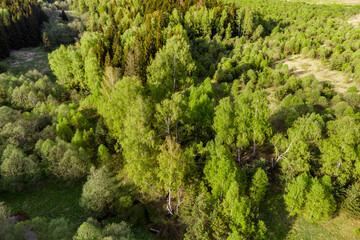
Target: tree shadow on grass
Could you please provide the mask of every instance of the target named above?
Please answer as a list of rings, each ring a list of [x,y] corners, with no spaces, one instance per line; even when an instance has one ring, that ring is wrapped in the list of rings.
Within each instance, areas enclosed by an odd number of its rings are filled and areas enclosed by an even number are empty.
[[[290,216],[286,210],[286,206],[283,197],[283,193],[278,189],[274,187],[269,189],[266,202],[260,207],[261,219],[263,219],[268,229],[268,239],[285,239],[288,234],[291,230],[295,220],[295,218]]]

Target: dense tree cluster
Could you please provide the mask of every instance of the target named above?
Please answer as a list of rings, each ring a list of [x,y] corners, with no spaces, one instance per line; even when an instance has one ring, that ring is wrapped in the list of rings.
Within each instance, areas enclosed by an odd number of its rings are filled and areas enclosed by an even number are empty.
[[[0,74],[0,158],[1,191],[20,189],[50,177],[60,181],[84,183],[79,203],[89,216],[98,218],[100,222],[90,218],[73,231],[74,239],[131,239],[136,237],[131,228],[123,221],[107,224],[105,219],[110,216],[119,215],[134,226],[145,226],[163,239],[269,239],[268,227],[262,211],[269,192],[280,186],[288,214],[313,222],[325,221],[340,209],[356,216],[360,215],[359,195],[360,163],[360,115],[358,111],[360,100],[357,88],[353,87],[340,92],[329,82],[321,82],[312,74],[300,79],[282,60],[291,55],[300,54],[306,57],[320,59],[330,68],[343,72],[356,81],[360,62],[359,28],[353,28],[345,20],[354,15],[359,7],[349,8],[336,5],[313,5],[295,2],[273,1],[246,1],[185,0],[179,1],[145,0],[73,0],[72,7],[86,22],[72,24],[65,11],[60,11],[53,22],[44,25],[43,41],[48,49],[61,43],[68,44],[86,28],[74,45],[62,45],[47,57],[57,82],[35,71],[19,76],[8,73]],[[45,235],[51,228],[57,229],[48,238],[56,238],[67,226],[66,219],[58,218],[46,223],[41,219],[26,222]],[[43,4],[46,11],[58,11],[58,6]],[[64,229],[53,227],[62,224]],[[59,33],[69,30],[65,35]]]
[[[164,196],[166,200],[165,208],[169,214],[179,216],[187,226],[187,239],[212,238],[266,238],[266,226],[257,213],[258,207],[265,195],[269,180],[259,156],[265,146],[273,146],[273,155],[267,159],[271,169],[281,167],[281,176],[288,189],[286,200],[291,214],[300,214],[310,221],[320,221],[328,218],[337,207],[333,195],[358,179],[358,118],[354,108],[360,103],[356,88],[338,95],[329,83],[320,83],[313,75],[300,79],[294,76],[291,69],[281,63],[273,67],[274,63],[288,55],[299,53],[328,62],[332,68],[354,74],[358,44],[343,46],[344,42],[355,42],[356,30],[345,24],[350,34],[341,35],[344,23],[329,19],[349,16],[356,11],[335,6],[310,6],[306,4],[275,2],[269,7],[259,4],[240,1],[236,2],[186,1],[174,2],[131,1],[126,5],[113,1],[74,1],[73,7],[81,12],[88,12],[87,30],[77,45],[66,48],[62,46],[50,56],[51,67],[61,83],[71,89],[78,88],[88,92],[87,102],[97,109],[104,119],[124,160],[124,169],[128,178],[143,192],[153,196]],[[278,111],[271,113],[266,88],[277,87],[274,95],[279,104]],[[200,211],[208,212],[201,219],[201,225],[192,223],[191,217]],[[191,202],[201,201],[192,209],[187,209],[189,202],[182,203],[184,197]],[[301,193],[293,193],[296,184],[305,185]],[[332,67],[340,58],[345,58],[340,67]],[[194,190],[190,187],[195,180],[202,183]],[[301,174],[309,174],[305,184]],[[354,209],[353,204],[347,203],[348,209]],[[289,13],[285,13],[288,5],[292,7]],[[319,212],[318,206],[324,206],[324,210]],[[290,179],[299,179],[292,184]],[[295,201],[299,206],[290,206]]]
[[[33,0],[29,1],[15,0],[2,0],[0,7],[0,58],[4,58],[10,56],[10,49],[19,49],[25,47],[31,47],[35,46],[41,42],[42,37],[40,28],[42,23],[47,20],[47,16],[41,9],[37,1]]]

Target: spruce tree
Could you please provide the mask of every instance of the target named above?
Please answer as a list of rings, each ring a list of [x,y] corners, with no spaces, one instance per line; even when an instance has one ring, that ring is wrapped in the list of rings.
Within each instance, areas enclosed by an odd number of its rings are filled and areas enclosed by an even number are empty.
[[[62,15],[60,15],[62,19],[62,20],[67,22],[68,20],[68,18],[63,8],[61,14]]]
[[[42,39],[43,39],[44,46],[44,50],[47,52],[51,52],[52,50],[52,46],[50,41],[46,33],[44,31],[43,35]]]
[[[323,180],[326,178],[320,180],[316,178],[312,180],[313,182],[309,192],[306,196],[306,202],[304,212],[305,217],[310,221],[318,222],[319,221],[327,220],[331,214],[335,211],[336,207],[335,205],[335,201],[328,187]]]

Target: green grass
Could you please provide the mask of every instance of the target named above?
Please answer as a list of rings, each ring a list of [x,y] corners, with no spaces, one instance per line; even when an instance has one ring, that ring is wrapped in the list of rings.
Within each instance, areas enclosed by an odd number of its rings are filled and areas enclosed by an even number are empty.
[[[82,191],[82,184],[67,184],[55,181],[47,181],[41,183],[38,185],[19,192],[10,192],[0,193],[0,202],[4,202],[11,212],[13,214],[20,211],[29,215],[31,219],[38,217],[45,217],[49,219],[64,217],[70,221],[72,228],[76,230],[78,226],[82,224],[87,218],[87,216],[83,210],[79,205],[79,201]]]
[[[268,193],[268,198],[261,211],[261,216],[264,220],[268,229],[269,239],[314,240],[342,240],[353,239],[353,232],[360,227],[360,221],[352,218],[342,212],[327,221],[319,223],[309,223],[302,217],[293,217],[289,216],[286,210],[284,201],[282,197],[282,193],[271,189]]]
[[[68,184],[52,180],[42,182],[38,185],[19,192],[10,192],[0,193],[0,202],[4,202],[6,206],[10,211],[13,214],[20,212],[26,213],[32,220],[36,217],[43,217],[47,219],[51,219],[63,217],[69,220],[72,234],[75,235],[77,228],[90,216],[79,206],[79,201],[82,191],[82,184],[79,183],[75,184]],[[154,239],[155,235],[149,232],[146,226],[134,226],[132,229],[136,239]],[[108,219],[103,222],[106,223],[126,221],[125,217],[120,215],[119,216]]]

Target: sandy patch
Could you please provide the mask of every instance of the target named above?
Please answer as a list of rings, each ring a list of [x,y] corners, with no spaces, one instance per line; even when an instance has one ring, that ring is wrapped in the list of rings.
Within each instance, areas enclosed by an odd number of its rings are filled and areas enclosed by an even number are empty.
[[[360,14],[357,15],[349,19],[348,22],[349,23],[353,25],[355,27],[359,26],[360,20]]]
[[[346,73],[339,71],[331,70],[326,66],[324,64],[321,60],[308,58],[304,58],[298,54],[297,56],[293,56],[282,61],[281,62],[288,65],[289,69],[293,69],[293,74],[297,77],[302,78],[313,73],[317,79],[322,82],[326,81],[332,83],[336,91],[343,93],[347,91],[349,87],[356,86],[359,90],[359,84],[355,83]]]

